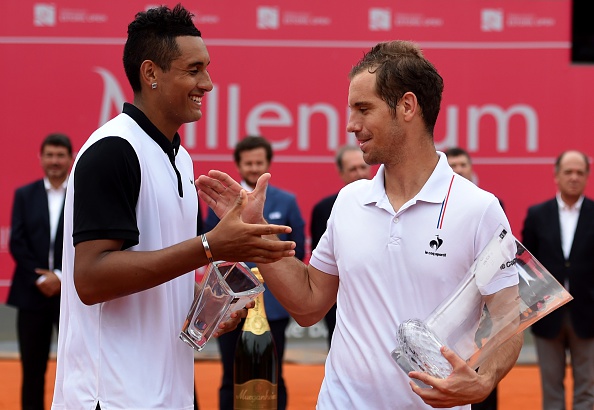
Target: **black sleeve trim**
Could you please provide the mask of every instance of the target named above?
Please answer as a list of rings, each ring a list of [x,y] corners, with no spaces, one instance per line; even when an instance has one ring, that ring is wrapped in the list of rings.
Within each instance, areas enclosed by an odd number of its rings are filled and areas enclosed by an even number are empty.
[[[103,239],[119,239],[124,240],[123,250],[138,244],[139,234],[136,217],[136,207],[140,191],[141,177],[140,165],[136,153],[128,141],[119,137],[106,137],[96,142],[85,151],[78,160],[73,176],[74,182],[73,241],[75,245],[84,241]]]

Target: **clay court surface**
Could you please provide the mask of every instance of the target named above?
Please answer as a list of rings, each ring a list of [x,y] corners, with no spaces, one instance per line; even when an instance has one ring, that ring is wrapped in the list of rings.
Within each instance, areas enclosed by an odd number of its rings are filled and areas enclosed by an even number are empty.
[[[538,368],[533,365],[517,365],[500,384],[499,391],[499,410],[540,410],[541,404]],[[290,410],[314,409],[317,395],[323,376],[323,365],[319,364],[314,365],[285,363],[285,376],[289,391],[289,406]],[[218,409],[217,389],[221,374],[221,369],[219,361],[196,361],[196,383],[199,400],[199,406],[201,410],[214,410]],[[2,359],[0,363],[0,410],[19,410],[19,394],[21,373],[20,364],[17,359]],[[50,408],[55,370],[55,359],[49,362],[46,398],[46,410]],[[568,409],[571,407],[568,401]]]

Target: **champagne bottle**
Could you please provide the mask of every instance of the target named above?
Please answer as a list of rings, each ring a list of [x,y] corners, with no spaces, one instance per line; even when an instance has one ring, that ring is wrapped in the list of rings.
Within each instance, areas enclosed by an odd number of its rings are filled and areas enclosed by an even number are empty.
[[[262,293],[255,300],[255,307],[248,310],[248,314],[235,350],[234,367],[234,410],[250,410],[254,409],[265,410],[277,410],[278,372],[278,357],[274,341],[266,315]],[[262,283],[263,279],[256,267],[251,269]]]

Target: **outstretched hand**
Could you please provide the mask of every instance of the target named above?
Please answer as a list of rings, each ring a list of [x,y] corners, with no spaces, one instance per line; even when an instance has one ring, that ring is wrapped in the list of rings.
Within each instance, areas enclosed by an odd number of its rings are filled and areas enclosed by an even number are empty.
[[[447,378],[443,379],[437,378],[423,372],[414,371],[409,373],[409,377],[419,380],[433,388],[422,388],[411,381],[410,385],[413,391],[427,404],[435,408],[447,408],[480,402],[488,396],[494,387],[488,378],[480,375],[466,364],[467,363],[444,345],[441,349],[441,353],[448,361],[452,365],[453,371]]]
[[[241,185],[234,180],[227,174],[223,172],[215,170],[210,170],[208,176],[202,175],[195,181],[196,185],[199,189],[198,193],[200,197],[214,212],[221,220],[232,209],[236,202],[240,193],[243,189]],[[247,203],[242,212],[242,221],[249,223],[265,223],[263,216],[263,210],[266,197],[266,191],[271,174],[265,172],[258,180],[255,189],[247,194]]]
[[[295,241],[283,241],[273,238],[263,238],[262,236],[291,233],[291,227],[264,223],[260,224],[245,223],[243,219],[248,205],[248,195],[245,190],[241,189],[233,204],[220,201],[219,206],[224,207],[224,215],[215,228],[206,234],[214,260],[239,261],[262,263],[276,262],[284,257],[290,257],[295,255]]]

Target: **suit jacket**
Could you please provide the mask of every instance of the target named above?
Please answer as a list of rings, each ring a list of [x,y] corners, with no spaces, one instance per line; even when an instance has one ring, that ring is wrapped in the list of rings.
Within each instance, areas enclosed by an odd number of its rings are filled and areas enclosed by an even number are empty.
[[[563,286],[568,281],[569,291],[574,300],[556,310],[532,325],[532,330],[535,335],[545,338],[554,338],[559,334],[564,316],[569,310],[572,325],[577,335],[582,338],[589,338],[594,337],[594,201],[585,197],[581,208],[571,250],[568,259],[564,257],[562,247],[558,204],[556,198],[529,208],[522,232],[523,244],[551,273]]]
[[[22,309],[42,310],[59,304],[59,295],[48,298],[40,292],[35,283],[39,276],[34,270],[38,268],[49,269],[50,229],[48,199],[43,180],[38,180],[16,190],[14,200],[12,213],[10,243],[10,252],[16,264],[11,286],[6,304]],[[60,269],[62,264],[63,227],[64,220],[62,212],[57,228],[54,247],[54,267]]]
[[[303,260],[305,256],[305,233],[304,229],[305,223],[299,210],[295,195],[270,185],[267,189],[263,213],[266,220],[271,224],[286,225],[292,227],[292,232],[289,234],[278,235],[281,240],[290,240],[296,242],[295,255],[298,259]],[[264,294],[264,301],[267,316],[269,320],[275,320],[288,318],[289,314],[267,288],[265,284],[267,290]],[[210,208],[205,223],[205,232],[212,230],[220,220]],[[246,264],[251,267],[256,265],[252,263]]]
[[[310,224],[311,242],[311,248],[313,252],[327,228],[327,222],[331,214],[331,211],[339,193],[336,193],[324,198],[314,205],[312,212]]]

